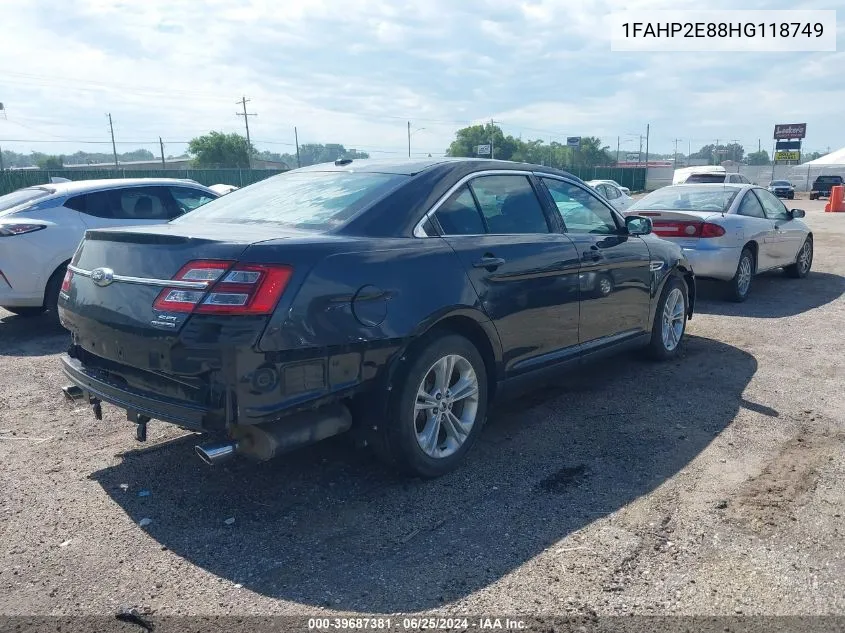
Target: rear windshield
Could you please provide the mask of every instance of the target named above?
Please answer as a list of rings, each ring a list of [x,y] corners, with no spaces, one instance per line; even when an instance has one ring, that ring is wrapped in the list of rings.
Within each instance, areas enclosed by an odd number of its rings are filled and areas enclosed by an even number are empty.
[[[358,212],[408,179],[407,175],[351,172],[292,172],[272,177],[222,196],[174,220],[174,223],[222,222],[227,223],[265,223],[300,229],[323,231],[330,230],[343,224]]]
[[[841,183],[843,180],[841,176],[819,176],[816,180],[816,182],[823,183]]]
[[[686,179],[685,183],[723,183],[725,180],[725,174],[692,174]]]
[[[641,210],[669,210],[726,212],[740,190],[736,188],[692,187],[684,186],[665,187],[657,190],[648,195],[630,207],[628,211]]]
[[[27,188],[18,190],[0,197],[0,212],[8,210],[19,205],[45,197],[53,193],[51,190],[43,188]]]

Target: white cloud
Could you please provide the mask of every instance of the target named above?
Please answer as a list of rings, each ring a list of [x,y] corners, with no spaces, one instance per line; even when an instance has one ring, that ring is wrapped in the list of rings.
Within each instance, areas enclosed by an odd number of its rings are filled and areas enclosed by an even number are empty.
[[[776,55],[664,55],[611,53],[602,25],[609,10],[697,7],[699,0],[526,0],[518,4],[508,0],[432,0],[404,5],[384,0],[215,0],[201,4],[154,0],[141,1],[78,0],[72,3],[8,3],[0,26],[0,54],[6,62],[0,72],[0,98],[7,106],[9,121],[0,120],[0,139],[54,140],[57,144],[3,143],[4,148],[73,151],[83,146],[57,142],[63,138],[108,140],[105,112],[113,113],[118,141],[144,141],[153,150],[161,135],[176,153],[180,142],[209,130],[242,131],[244,118],[235,116],[235,101],[245,93],[258,116],[249,122],[258,147],[284,152],[293,141],[293,126],[297,125],[301,142],[339,142],[383,156],[407,151],[407,121],[426,129],[414,135],[413,145],[421,151],[442,152],[463,122],[496,118],[509,132],[546,138],[553,133],[595,135],[610,141],[652,125],[657,150],[667,151],[672,138],[737,137],[748,145],[771,134],[772,125],[784,119],[806,120],[814,147],[845,145],[837,104],[842,104],[838,78],[843,53]],[[714,8],[732,8],[729,0],[713,0]],[[773,9],[787,0],[769,1]]]

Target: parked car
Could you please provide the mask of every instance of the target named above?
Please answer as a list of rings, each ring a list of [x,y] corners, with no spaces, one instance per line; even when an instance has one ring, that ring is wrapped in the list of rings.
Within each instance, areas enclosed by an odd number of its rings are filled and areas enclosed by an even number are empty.
[[[810,194],[810,200],[817,199],[823,197],[830,197],[832,186],[841,186],[845,183],[842,176],[829,175],[827,176],[819,176],[814,180]]]
[[[161,227],[90,230],[74,257],[62,284],[59,313],[73,340],[61,364],[73,384],[67,393],[93,403],[97,415],[104,401],[126,410],[143,440],[150,417],[201,432],[227,434],[225,442],[196,447],[201,458],[212,464],[237,454],[260,459],[352,429],[388,461],[414,476],[437,476],[455,468],[478,437],[491,401],[560,370],[615,351],[644,345],[656,359],[675,358],[695,302],[695,279],[679,246],[653,236],[648,218],[622,216],[577,177],[551,168],[503,161],[446,158],[401,162],[344,160],[286,172],[228,194]]]
[[[154,224],[166,222],[219,196],[204,186],[175,179],[117,179],[107,180],[68,181],[24,188],[0,197],[0,306],[20,316],[35,316],[47,311],[56,316],[56,303],[65,269],[86,230],[116,226]]]
[[[768,190],[780,198],[794,199],[795,193],[795,188],[789,181],[781,180],[771,181],[768,187]]]
[[[788,209],[771,191],[752,185],[727,185],[704,184],[668,186],[655,191],[633,204],[628,213],[651,217],[655,234],[679,245],[690,262],[697,277],[726,281],[727,296],[740,303],[748,297],[754,276],[767,270],[783,267],[791,277],[804,278],[810,271],[813,258],[813,235],[801,219],[806,215],[802,209]]]
[[[684,168],[675,170],[673,178],[673,185],[684,184],[721,183],[742,184],[753,184],[746,177],[741,174],[735,173],[728,173],[724,167],[718,166],[701,166]]]
[[[612,185],[616,187],[621,190],[625,194],[630,196],[631,192],[629,188],[623,186],[614,180],[606,179],[598,179],[590,182],[603,183]]]
[[[634,200],[617,186],[605,181],[588,181],[586,184],[590,186],[606,199],[619,211],[623,211],[630,207]]]

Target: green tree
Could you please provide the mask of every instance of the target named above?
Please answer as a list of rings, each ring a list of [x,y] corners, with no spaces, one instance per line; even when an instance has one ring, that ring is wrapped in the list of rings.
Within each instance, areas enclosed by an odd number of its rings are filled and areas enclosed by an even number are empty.
[[[193,162],[196,167],[205,168],[248,168],[250,164],[250,155],[254,154],[255,150],[243,136],[235,133],[227,134],[220,132],[213,131],[205,135],[192,139],[188,145],[188,153],[193,156]]]
[[[767,150],[761,150],[761,151],[749,153],[747,156],[747,161],[749,165],[770,165],[770,159]]]
[[[802,155],[802,162],[807,162],[815,160],[827,154],[826,152],[821,152],[815,151]]]
[[[300,148],[300,166],[305,166],[327,162],[333,162],[339,158],[366,159],[370,157],[368,153],[355,150],[348,150],[341,144],[302,144]],[[283,162],[292,168],[297,168],[297,157],[295,153],[288,153],[280,154],[267,151],[263,151],[257,155],[264,160]]]
[[[492,138],[494,158],[502,160],[513,160],[516,152],[520,149],[522,142],[510,136],[505,136],[500,127],[493,124],[475,125],[460,129],[456,133],[456,137],[447,150],[447,155],[455,157],[477,157],[477,147],[481,145],[490,144]]]
[[[690,158],[705,159],[712,165],[717,165],[726,160],[732,160],[738,162],[742,161],[745,151],[742,145],[735,143],[724,145],[709,144],[704,146],[697,152],[690,155]]]
[[[57,170],[63,168],[63,158],[60,156],[52,155],[50,156],[45,156],[37,160],[37,166],[43,170]]]

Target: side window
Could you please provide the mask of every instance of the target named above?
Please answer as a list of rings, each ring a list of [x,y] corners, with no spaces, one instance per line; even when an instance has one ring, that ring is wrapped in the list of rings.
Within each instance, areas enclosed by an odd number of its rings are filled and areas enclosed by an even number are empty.
[[[606,198],[608,198],[609,194],[606,185],[602,184],[599,184],[594,187],[595,189],[598,193]]]
[[[618,189],[611,185],[604,185],[607,192],[607,199],[612,200],[620,197],[620,193]]]
[[[477,200],[490,234],[516,234],[549,233],[549,227],[542,207],[527,177],[514,175],[492,175],[477,177],[471,181],[470,186]]]
[[[748,190],[745,194],[738,208],[738,214],[744,216],[765,219],[765,215],[762,206],[757,198],[751,190]]]
[[[744,184],[750,184],[750,182],[746,176],[740,175],[740,182]]]
[[[558,180],[542,178],[542,182],[546,185],[565,223],[567,232],[576,233],[605,234],[617,234],[619,230],[612,211],[595,196],[573,184]]]
[[[114,218],[111,197],[111,191],[98,191],[72,197],[65,202],[64,206],[85,214],[96,217],[105,218]]]
[[[182,215],[216,198],[203,191],[186,187],[170,187],[169,189],[178,210],[178,215]]]
[[[165,221],[171,219],[175,216],[167,196],[167,189],[163,187],[132,187],[113,190],[116,205],[115,212],[115,217],[119,219],[134,220],[160,220]]]
[[[477,235],[486,233],[481,216],[471,193],[465,185],[458,190],[434,213],[445,235]]]
[[[772,193],[763,189],[757,189],[755,192],[761,203],[765,212],[766,217],[771,220],[787,220],[789,217],[787,210],[783,203]]]

